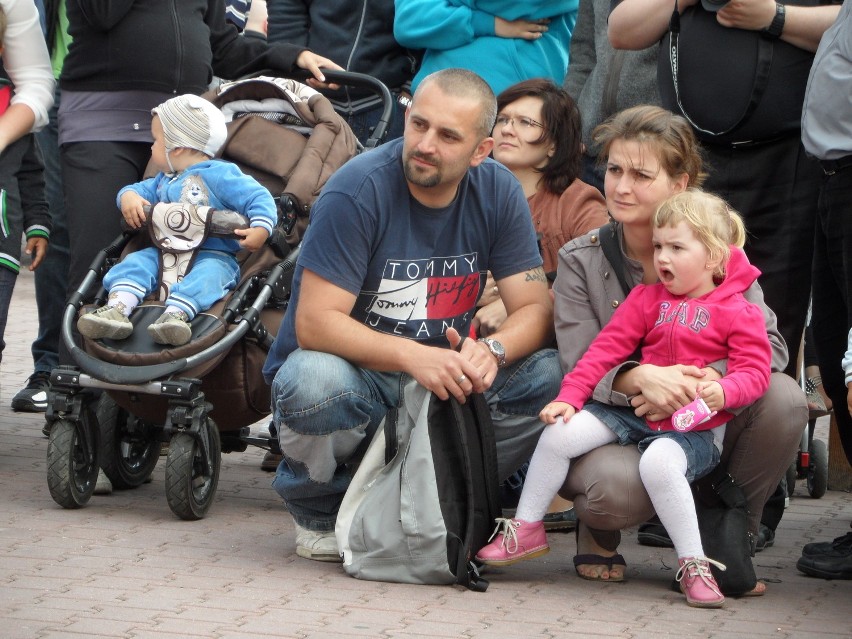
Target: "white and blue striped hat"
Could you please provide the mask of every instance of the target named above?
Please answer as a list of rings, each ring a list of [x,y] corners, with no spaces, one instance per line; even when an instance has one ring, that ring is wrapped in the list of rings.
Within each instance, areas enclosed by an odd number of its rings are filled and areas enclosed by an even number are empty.
[[[162,125],[166,150],[170,151],[177,148],[190,148],[201,152],[211,157],[215,156],[224,143],[227,135],[225,118],[222,112],[210,102],[196,95],[186,94],[169,99],[152,110],[152,114],[159,116]]]

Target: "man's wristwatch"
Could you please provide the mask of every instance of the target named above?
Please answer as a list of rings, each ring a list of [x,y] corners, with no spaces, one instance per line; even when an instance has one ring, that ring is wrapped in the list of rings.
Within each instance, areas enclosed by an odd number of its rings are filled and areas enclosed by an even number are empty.
[[[498,368],[501,368],[505,366],[506,362],[505,350],[503,346],[499,341],[489,338],[480,338],[478,341],[486,344],[492,354],[497,360]]]
[[[776,2],[776,13],[770,25],[761,32],[770,38],[775,39],[780,38],[782,34],[785,22],[785,7],[783,4]]]

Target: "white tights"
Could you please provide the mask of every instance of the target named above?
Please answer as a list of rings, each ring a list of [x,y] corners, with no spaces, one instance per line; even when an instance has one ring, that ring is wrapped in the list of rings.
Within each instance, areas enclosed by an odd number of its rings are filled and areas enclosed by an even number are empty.
[[[561,420],[545,427],[531,460],[515,517],[525,521],[536,522],[542,520],[552,499],[564,482],[572,459],[617,439],[615,434],[601,421],[586,411],[580,411],[568,422]],[[684,451],[675,441],[664,437],[653,441],[642,454],[639,466],[641,479],[660,519],[668,532],[679,557],[704,556],[692,493],[686,477],[687,461]]]

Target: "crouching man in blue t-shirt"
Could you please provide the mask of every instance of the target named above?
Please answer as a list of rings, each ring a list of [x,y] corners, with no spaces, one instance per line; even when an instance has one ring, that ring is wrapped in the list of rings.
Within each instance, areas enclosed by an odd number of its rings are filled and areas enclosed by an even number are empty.
[[[480,77],[466,70],[450,69],[430,74],[417,89],[407,114],[403,138],[352,159],[330,178],[315,205],[296,268],[290,305],[263,371],[272,388],[273,417],[283,455],[273,484],[297,524],[297,555],[320,561],[340,561],[334,531],[337,511],[355,469],[347,465],[366,438],[373,433],[389,408],[399,405],[402,372],[444,399],[451,395],[462,401],[473,392],[483,392],[490,406],[496,434],[500,480],[509,476],[529,458],[543,426],[537,412],[557,393],[562,375],[555,350],[546,348],[553,340],[552,306],[528,206],[519,183],[506,168],[488,158],[493,145],[491,134],[497,106],[491,89]],[[486,340],[465,340],[459,352],[453,350],[468,332],[489,269],[509,312],[504,325]]]

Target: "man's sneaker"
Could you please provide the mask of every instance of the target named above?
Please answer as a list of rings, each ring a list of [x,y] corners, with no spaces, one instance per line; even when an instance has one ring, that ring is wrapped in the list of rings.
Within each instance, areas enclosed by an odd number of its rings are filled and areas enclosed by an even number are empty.
[[[317,561],[341,563],[342,559],[338,549],[336,537],[334,531],[314,531],[308,530],[296,524],[296,554],[301,557]]]
[[[14,411],[33,412],[42,412],[46,411],[47,405],[47,396],[50,385],[49,383],[50,373],[43,371],[36,371],[30,377],[26,386],[17,393],[13,398],[11,402],[11,407]]]
[[[708,608],[718,608],[723,605],[725,598],[714,578],[710,568],[711,562],[721,570],[726,570],[725,565],[705,557],[678,558],[679,566],[675,579],[680,583],[680,590],[685,594],[688,605],[695,607]]]
[[[175,312],[165,312],[153,323],[149,325],[147,329],[153,340],[158,344],[165,345],[178,346],[183,345],[190,341],[191,337],[191,330],[188,315],[182,311]]]
[[[81,335],[90,339],[101,339],[105,338],[118,340],[127,338],[133,331],[133,325],[123,312],[123,303],[116,306],[104,306],[81,316],[76,325]]]
[[[476,555],[476,560],[484,564],[501,566],[510,565],[520,561],[541,556],[549,552],[543,521],[529,522],[518,519],[497,518],[497,527],[491,537],[493,541],[481,549]]]

